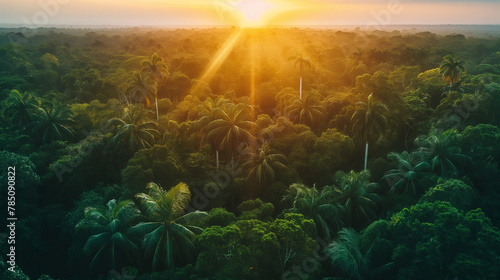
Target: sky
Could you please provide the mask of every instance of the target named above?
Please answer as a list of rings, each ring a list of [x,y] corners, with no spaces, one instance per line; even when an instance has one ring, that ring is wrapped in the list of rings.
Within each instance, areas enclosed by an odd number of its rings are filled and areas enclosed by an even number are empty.
[[[205,25],[261,25],[265,24],[278,25],[376,25],[425,24],[500,24],[500,1],[402,0],[234,0],[67,0],[0,0],[0,25],[13,24],[29,27],[39,27],[61,25],[71,26],[84,25],[125,25],[129,26]]]

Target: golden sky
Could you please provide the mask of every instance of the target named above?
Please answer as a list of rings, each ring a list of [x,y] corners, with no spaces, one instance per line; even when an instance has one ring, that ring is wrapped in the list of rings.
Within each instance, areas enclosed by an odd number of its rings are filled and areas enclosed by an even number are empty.
[[[57,25],[193,25],[238,25],[282,24],[293,25],[375,25],[398,24],[500,24],[500,1],[400,0],[240,0],[78,0],[24,0],[14,1],[0,0],[0,24],[22,24],[34,27]]]

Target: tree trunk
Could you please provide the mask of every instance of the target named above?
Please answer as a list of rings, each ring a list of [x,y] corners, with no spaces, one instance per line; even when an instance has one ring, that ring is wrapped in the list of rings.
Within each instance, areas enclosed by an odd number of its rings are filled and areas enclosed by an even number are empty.
[[[220,151],[216,150],[216,168],[219,169],[219,152]]]
[[[302,76],[300,76],[300,87],[299,92],[300,96],[300,100],[302,100]]]
[[[364,166],[364,170],[368,169],[367,168],[367,162],[368,150],[369,146],[368,141],[366,142],[365,153]]]
[[[158,101],[156,96],[155,98],[156,112],[157,117],[157,121],[159,121],[159,117],[158,106]]]

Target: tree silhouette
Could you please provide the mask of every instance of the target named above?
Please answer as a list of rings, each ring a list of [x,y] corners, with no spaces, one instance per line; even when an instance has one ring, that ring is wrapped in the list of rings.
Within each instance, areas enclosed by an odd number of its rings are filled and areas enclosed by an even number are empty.
[[[95,271],[100,267],[106,269],[118,269],[126,265],[137,263],[137,257],[140,252],[139,248],[129,237],[126,233],[128,229],[140,220],[140,212],[132,201],[128,200],[118,203],[113,199],[107,203],[107,209],[100,209],[92,207],[85,208],[85,217],[77,224],[76,229],[86,231],[91,233],[84,246],[84,253],[92,258],[90,264],[91,271]]]
[[[222,109],[217,107],[213,112],[214,119],[206,127],[206,133],[208,141],[214,144],[217,151],[226,150],[231,153],[231,157],[232,157],[234,150],[239,147],[243,143],[249,143],[255,137],[251,134],[256,130],[257,126],[254,122],[249,121],[251,106],[243,103],[242,103]]]
[[[304,57],[300,51],[299,55],[295,56],[292,56],[287,59],[290,61],[294,61],[296,67],[300,68],[299,69],[300,82],[299,99],[302,99],[302,87],[303,81],[302,83],[302,78],[305,68],[309,68],[309,70],[312,66],[312,65],[311,61],[307,58]]]
[[[364,171],[357,173],[353,171],[346,174],[342,171],[338,171],[335,175],[335,179],[336,185],[335,189],[338,194],[336,198],[337,202],[344,207],[346,214],[347,224],[355,228],[361,228],[376,218],[376,213],[375,213],[377,206],[376,204],[379,199],[379,197],[374,191],[377,185],[376,183],[370,183],[368,180],[370,176],[369,171]]]
[[[290,106],[287,107],[288,114],[292,121],[298,121],[303,124],[306,124],[312,126],[320,120],[324,118],[324,107],[320,104],[319,100],[311,95],[307,95],[304,99],[295,99]]]
[[[441,76],[442,74],[444,80],[450,88],[450,91],[456,82],[457,83],[460,79],[460,77],[461,73],[465,73],[466,72],[465,65],[465,61],[461,60],[454,60],[454,58],[450,55],[448,55],[444,57],[439,69],[440,71]]]
[[[149,108],[150,100],[156,97],[156,90],[154,85],[154,81],[149,78],[149,76],[145,76],[140,73],[135,72],[132,78],[128,81],[129,85],[126,91],[129,97],[127,101],[129,104],[134,103],[142,103]]]
[[[168,68],[163,59],[156,53],[154,53],[150,60],[146,60],[142,62],[143,67],[140,73],[147,73],[151,79],[155,82],[154,87],[153,95],[155,99],[155,103],[157,120],[159,120],[158,105],[158,100],[157,102],[158,96],[157,97],[158,88],[159,84],[163,82],[168,78],[169,74]]]
[[[187,185],[181,182],[167,191],[152,182],[147,185],[148,194],[142,193],[135,195],[140,200],[143,211],[148,221],[140,223],[129,230],[132,235],[143,236],[142,245],[146,258],[151,261],[153,270],[169,269],[182,263],[192,260],[196,251],[193,242],[192,242],[196,235],[202,232],[201,228],[191,225],[207,215],[206,212],[197,211],[183,214],[191,201],[191,194]]]
[[[255,180],[260,187],[270,183],[274,182],[276,178],[276,174],[279,169],[283,170],[287,168],[286,163],[286,157],[283,155],[272,150],[267,142],[265,143],[258,149],[251,147],[246,148],[250,149],[249,154],[249,160],[242,166],[250,168],[248,179]]]
[[[357,108],[351,118],[353,125],[353,129],[356,133],[364,135],[362,136],[366,144],[365,150],[364,169],[365,171],[367,168],[367,162],[369,142],[372,142],[379,138],[380,134],[387,126],[387,120],[385,116],[388,112],[388,107],[384,104],[380,102],[373,101],[373,97],[371,93],[368,97],[368,103],[362,102],[357,102]]]

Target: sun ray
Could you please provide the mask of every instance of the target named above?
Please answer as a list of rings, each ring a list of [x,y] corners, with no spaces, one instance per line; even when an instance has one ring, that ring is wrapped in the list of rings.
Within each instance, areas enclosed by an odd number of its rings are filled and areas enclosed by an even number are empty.
[[[206,70],[203,73],[198,81],[193,87],[191,91],[193,93],[198,92],[202,87],[202,86],[210,81],[219,69],[230,53],[236,43],[240,37],[244,29],[238,29],[227,39],[223,45],[219,50],[214,56]]]

